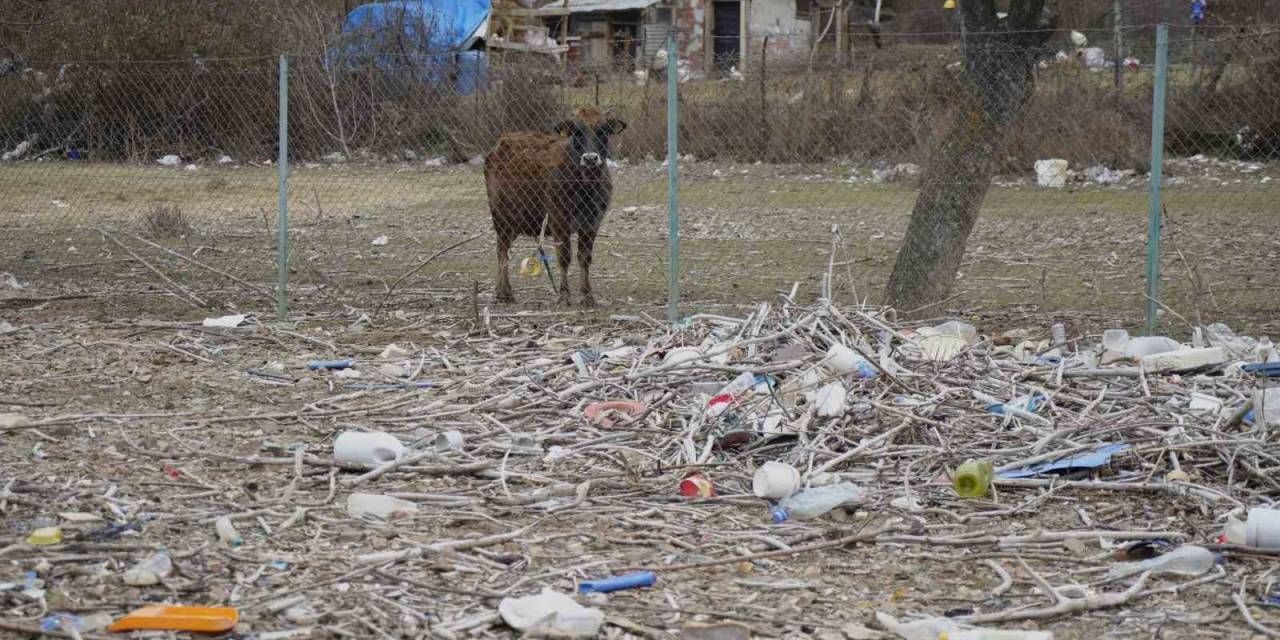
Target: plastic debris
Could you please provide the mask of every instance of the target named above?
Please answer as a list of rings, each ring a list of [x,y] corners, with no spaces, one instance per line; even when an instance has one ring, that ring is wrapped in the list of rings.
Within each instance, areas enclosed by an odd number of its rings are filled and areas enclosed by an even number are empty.
[[[1210,570],[1217,562],[1217,556],[1211,551],[1203,547],[1192,545],[1185,545],[1161,555],[1143,561],[1122,563],[1113,566],[1107,573],[1107,579],[1118,579],[1148,571],[1154,574],[1169,574],[1190,577],[1199,576]]]
[[[234,628],[239,619],[239,612],[233,608],[156,605],[143,607],[134,611],[109,626],[109,632],[120,632],[145,630],[191,631],[205,633],[223,633]]]
[[[1060,189],[1066,186],[1067,178],[1067,172],[1069,164],[1067,160],[1057,159],[1044,160],[1036,161],[1034,166],[1037,177],[1037,186]]]
[[[246,320],[247,316],[242,314],[212,317],[205,318],[202,322],[202,326],[213,328],[235,328],[240,326]]]
[[[349,368],[354,366],[355,361],[351,359],[339,359],[335,360],[322,360],[312,361],[308,363],[307,368],[314,371],[321,370],[340,370]]]
[[[133,586],[147,586],[159,584],[172,573],[173,565],[168,553],[162,551],[152,556],[124,573],[123,578],[125,584]]]
[[[346,507],[348,515],[355,517],[369,516],[381,519],[391,519],[413,515],[419,508],[415,503],[389,496],[365,493],[353,493],[348,496]]]
[[[49,546],[58,544],[62,542],[63,536],[61,528],[57,527],[41,527],[32,531],[30,535],[26,538],[26,543],[33,546]]]
[[[656,573],[645,571],[619,576],[580,582],[578,587],[579,593],[605,593],[622,590],[653,586],[657,581]]]
[[[334,441],[334,460],[340,464],[377,465],[397,461],[405,455],[406,448],[395,435],[383,432],[362,432],[348,431],[340,434]]]
[[[604,614],[599,609],[584,607],[570,597],[547,588],[540,594],[518,598],[504,598],[498,605],[499,613],[508,626],[529,636],[547,636],[563,638],[587,638],[595,636],[604,622]]]
[[[806,520],[816,518],[840,506],[863,502],[867,496],[866,490],[850,482],[843,482],[836,484],[808,489],[782,499],[771,511],[771,519],[776,524],[789,520]]]
[[[1027,478],[1049,474],[1059,475],[1079,471],[1095,469],[1109,463],[1113,455],[1129,449],[1131,445],[1124,443],[1118,443],[1100,447],[1092,451],[1071,456],[1056,460],[1039,463],[1020,469],[1015,469],[997,472],[997,477],[1003,479]]]

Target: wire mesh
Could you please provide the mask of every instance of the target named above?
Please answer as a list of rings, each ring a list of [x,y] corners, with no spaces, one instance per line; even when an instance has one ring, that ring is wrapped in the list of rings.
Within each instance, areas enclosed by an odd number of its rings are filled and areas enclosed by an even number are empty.
[[[592,297],[609,305],[661,306],[666,294],[666,55],[662,48],[604,39],[560,57],[534,54],[343,57],[331,54],[292,57],[288,83],[292,304],[438,310],[467,314],[505,298],[497,248],[508,237],[510,292],[523,308],[553,305],[564,296],[583,303],[582,231],[595,232],[591,263]],[[842,38],[779,34],[723,42],[685,36],[678,44],[681,288],[687,309],[749,303],[784,295],[881,297],[923,183],[957,181],[968,163],[945,163],[941,150],[970,112],[974,82],[985,80],[967,60],[978,40],[953,33],[913,35],[853,33]],[[36,64],[0,77],[0,223],[5,235],[0,270],[41,286],[41,295],[132,294],[239,304],[268,297],[273,286],[277,88],[274,59],[156,63]],[[1015,114],[995,142],[993,178],[944,312],[1072,314],[1110,324],[1140,318],[1150,147],[1153,28],[1124,29],[1124,52],[1114,51],[1112,30],[1079,34],[1103,49],[1061,31],[1033,53],[1031,89],[997,94]],[[1176,29],[1171,40],[1164,303],[1171,323],[1191,312],[1265,325],[1273,286],[1266,260],[1277,250],[1268,215],[1277,172],[1276,28]],[[567,270],[556,258],[565,231],[574,232]],[[528,144],[496,154],[504,135]]]

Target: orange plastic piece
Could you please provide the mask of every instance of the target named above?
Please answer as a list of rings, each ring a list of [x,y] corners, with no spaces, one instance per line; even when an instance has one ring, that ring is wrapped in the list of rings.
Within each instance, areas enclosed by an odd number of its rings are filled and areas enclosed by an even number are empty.
[[[140,608],[111,624],[108,630],[112,632],[119,632],[137,630],[167,630],[218,633],[230,630],[238,623],[238,610],[233,608],[155,605]]]

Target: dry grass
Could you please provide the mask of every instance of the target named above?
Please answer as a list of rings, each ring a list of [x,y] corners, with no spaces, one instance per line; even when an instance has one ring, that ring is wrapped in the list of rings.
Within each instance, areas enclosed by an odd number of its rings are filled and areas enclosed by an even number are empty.
[[[157,206],[147,211],[141,222],[143,232],[149,237],[159,240],[170,240],[184,238],[192,234],[194,229],[187,215],[179,208],[175,206]]]

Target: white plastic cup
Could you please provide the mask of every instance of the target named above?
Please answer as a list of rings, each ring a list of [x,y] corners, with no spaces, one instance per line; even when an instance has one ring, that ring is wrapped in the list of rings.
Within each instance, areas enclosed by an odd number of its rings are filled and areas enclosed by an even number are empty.
[[[801,487],[801,477],[799,471],[794,467],[788,464],[770,461],[765,463],[757,469],[753,477],[753,493],[758,497],[779,500],[792,495]]]
[[[1280,510],[1264,508],[1254,508],[1249,510],[1246,528],[1246,541],[1248,546],[1265,549],[1280,549]]]
[[[442,453],[454,451],[461,451],[464,443],[464,438],[462,433],[455,430],[451,430],[438,434],[435,441],[435,447],[438,452]]]
[[[340,434],[334,441],[334,460],[341,464],[381,465],[398,460],[405,454],[406,449],[396,436],[383,432],[366,432],[348,431]]]
[[[825,363],[830,369],[839,374],[843,375],[857,372],[859,369],[859,364],[864,360],[857,353],[850,348],[842,344],[836,344],[832,345],[828,350],[825,359]]]

